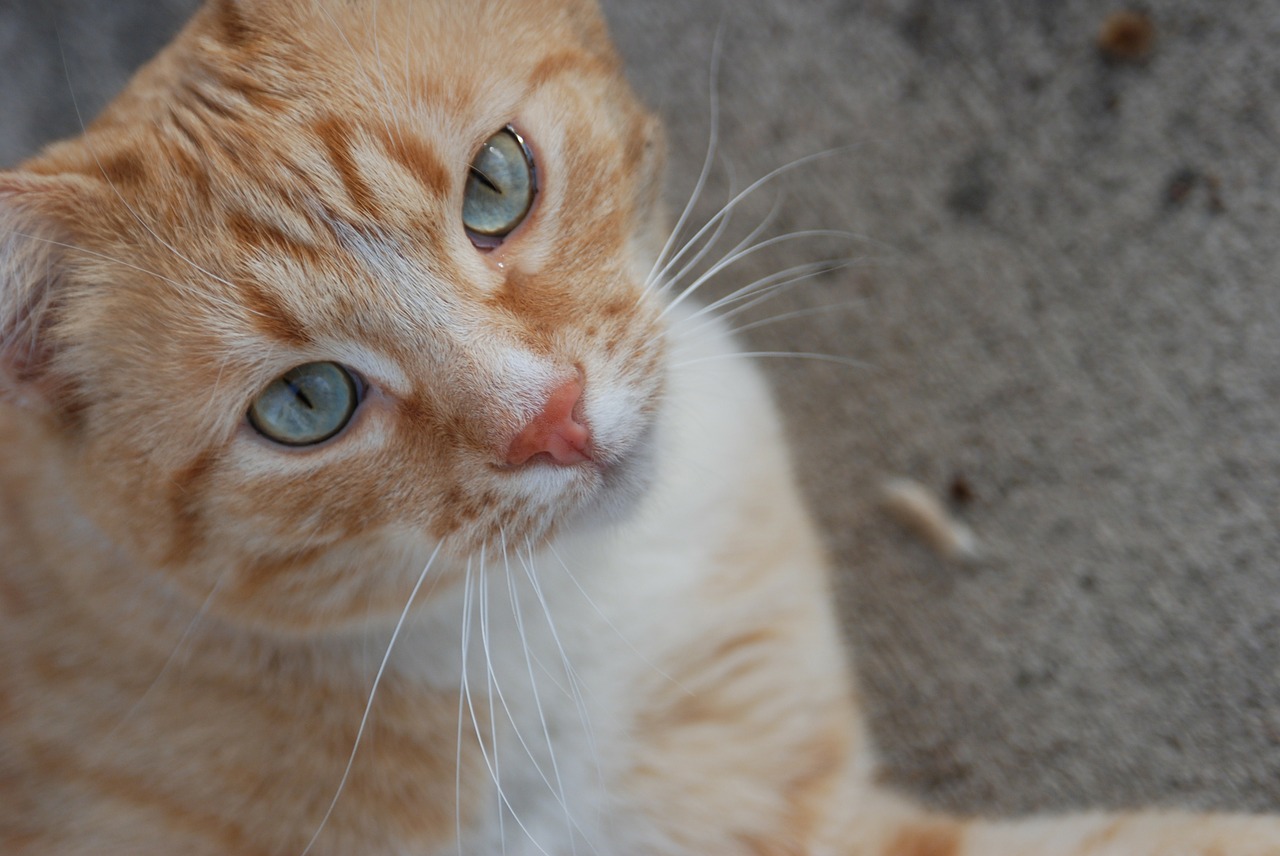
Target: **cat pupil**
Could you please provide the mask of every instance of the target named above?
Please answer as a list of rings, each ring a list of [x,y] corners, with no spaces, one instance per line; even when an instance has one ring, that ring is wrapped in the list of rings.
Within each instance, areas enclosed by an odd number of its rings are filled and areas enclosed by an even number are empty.
[[[491,190],[496,193],[501,194],[502,190],[485,174],[473,165],[471,168],[471,174],[482,182]]]
[[[295,384],[290,383],[290,387],[297,399],[301,401],[303,405],[310,409],[314,409],[314,406],[308,398],[303,390]]]

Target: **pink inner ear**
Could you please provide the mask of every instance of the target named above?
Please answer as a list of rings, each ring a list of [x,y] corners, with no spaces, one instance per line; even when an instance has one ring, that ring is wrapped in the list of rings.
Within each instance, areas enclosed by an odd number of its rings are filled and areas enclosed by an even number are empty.
[[[45,374],[53,354],[48,331],[61,277],[63,249],[67,243],[56,223],[35,210],[52,190],[46,191],[37,186],[41,178],[27,182],[19,175],[0,175],[0,396],[27,404],[36,399],[48,400],[52,385]]]

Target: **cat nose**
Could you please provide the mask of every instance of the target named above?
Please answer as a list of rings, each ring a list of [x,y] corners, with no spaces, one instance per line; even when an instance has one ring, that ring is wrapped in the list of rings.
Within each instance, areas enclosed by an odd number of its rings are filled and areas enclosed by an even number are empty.
[[[547,455],[552,463],[561,466],[568,466],[592,460],[590,447],[591,431],[575,417],[574,410],[582,395],[583,385],[578,379],[566,382],[552,391],[538,414],[513,438],[506,457],[508,465],[518,466],[541,454]]]

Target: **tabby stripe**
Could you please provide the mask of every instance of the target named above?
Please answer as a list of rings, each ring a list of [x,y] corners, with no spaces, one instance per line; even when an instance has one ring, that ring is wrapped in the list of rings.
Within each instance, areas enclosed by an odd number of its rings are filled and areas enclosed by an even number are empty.
[[[159,142],[163,148],[167,161],[176,168],[185,179],[191,182],[198,194],[202,197],[207,198],[210,192],[210,178],[205,166],[184,147],[182,143],[169,137],[162,137]],[[190,140],[187,129],[179,128],[180,132]]]
[[[168,498],[174,523],[173,534],[166,559],[170,564],[176,564],[187,560],[205,541],[204,526],[201,514],[200,501],[203,497],[203,487],[218,458],[214,450],[204,450],[184,467],[173,473]]]
[[[147,170],[141,158],[136,152],[128,149],[108,155],[99,160],[98,164],[102,176],[112,185],[117,188],[137,185],[143,183],[147,176]]]
[[[189,127],[177,111],[170,107],[168,110],[168,116],[173,126],[190,144],[197,152],[202,153],[206,151],[204,140],[194,131]]]
[[[237,118],[236,113],[225,105],[219,103],[199,87],[189,81],[183,81],[183,91],[207,111],[223,118]]]
[[[250,277],[241,277],[237,284],[240,290],[241,299],[250,311],[254,327],[265,335],[276,340],[295,347],[303,347],[311,344],[313,340],[305,326],[297,320],[281,301],[268,289],[262,287]],[[289,238],[277,232],[282,241],[288,242]],[[262,226],[269,231],[272,227]]]
[[[449,192],[452,182],[452,175],[429,146],[421,140],[408,134],[399,134],[383,141],[387,154],[415,178],[423,187],[434,195],[443,197]]]
[[[564,50],[553,54],[540,61],[529,74],[528,78],[532,89],[540,88],[561,75],[574,74],[605,77],[610,76],[616,72],[616,67],[597,56],[579,51]]]
[[[323,252],[311,244],[285,231],[275,224],[242,212],[232,212],[226,222],[229,229],[242,244],[264,250],[273,255],[285,256],[321,266],[325,260]],[[263,300],[271,302],[271,307],[255,305],[255,309],[271,309],[270,315],[275,318],[287,320],[290,324],[297,326],[282,304],[263,293]],[[304,341],[293,342],[297,344],[305,344],[311,340],[304,332]]]
[[[236,0],[216,0],[213,6],[213,14],[218,27],[222,42],[227,46],[239,48],[248,46],[259,37],[259,32],[248,24],[241,13]]]
[[[348,196],[360,213],[372,219],[380,219],[381,212],[372,192],[360,173],[351,152],[352,127],[347,121],[336,116],[330,116],[316,123],[314,130],[326,149],[333,165],[337,171]]]

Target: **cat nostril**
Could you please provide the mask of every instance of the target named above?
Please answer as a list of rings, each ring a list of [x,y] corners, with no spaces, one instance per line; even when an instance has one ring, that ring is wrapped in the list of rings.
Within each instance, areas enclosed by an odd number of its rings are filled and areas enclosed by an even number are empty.
[[[542,409],[516,436],[510,444],[506,460],[509,465],[518,466],[541,454],[546,454],[551,462],[561,466],[568,466],[592,460],[590,445],[591,431],[575,418],[574,411],[582,395],[582,383],[576,379],[565,382],[550,394]]]

